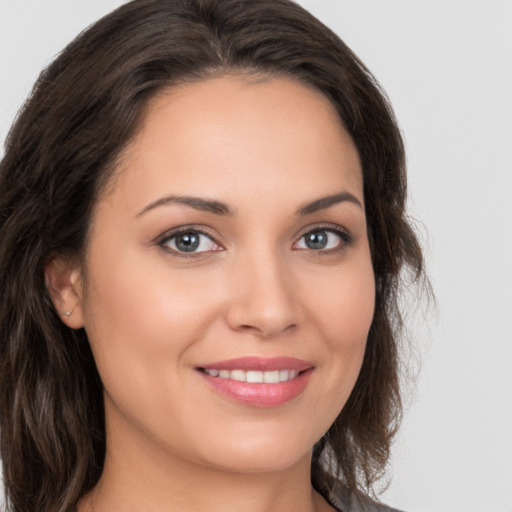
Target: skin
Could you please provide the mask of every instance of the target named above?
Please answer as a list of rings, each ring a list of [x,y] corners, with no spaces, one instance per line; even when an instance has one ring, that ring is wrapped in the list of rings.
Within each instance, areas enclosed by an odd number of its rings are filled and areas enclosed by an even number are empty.
[[[292,510],[302,512],[334,510],[310,486],[311,448],[328,429],[348,399],[360,369],[374,308],[374,278],[366,229],[361,166],[355,145],[340,123],[326,97],[291,79],[275,78],[262,80],[225,76],[167,90],[152,99],[139,132],[124,153],[113,181],[96,205],[85,258],[80,262],[57,257],[47,265],[47,280],[57,310],[73,312],[61,318],[69,327],[86,329],[105,390],[107,450],[104,472],[96,488],[80,502],[79,511],[210,511],[240,510],[251,512]],[[291,401],[276,407],[255,407],[233,402],[210,387],[196,368],[206,363],[247,356],[289,356],[313,362],[314,368],[305,390]],[[173,228],[184,225],[208,231],[196,256],[187,258],[177,251],[176,239],[162,240]],[[223,202],[236,214],[222,215],[171,202],[147,207],[170,195],[200,197]],[[351,194],[356,200],[339,202],[310,214],[296,215],[298,209],[314,200],[343,192]],[[328,251],[308,247],[305,235],[316,228],[328,237]]]

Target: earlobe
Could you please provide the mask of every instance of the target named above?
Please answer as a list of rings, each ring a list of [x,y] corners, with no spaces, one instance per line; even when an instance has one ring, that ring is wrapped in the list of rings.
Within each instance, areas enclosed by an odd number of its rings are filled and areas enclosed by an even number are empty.
[[[47,288],[55,308],[62,321],[70,328],[77,329],[84,327],[82,303],[83,296],[82,273],[80,265],[68,258],[58,255],[50,258],[45,265],[45,280]]]

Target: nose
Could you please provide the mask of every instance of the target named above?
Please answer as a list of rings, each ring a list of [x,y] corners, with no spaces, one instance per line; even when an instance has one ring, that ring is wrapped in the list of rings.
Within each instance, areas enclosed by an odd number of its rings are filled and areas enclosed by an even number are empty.
[[[226,319],[229,326],[236,331],[249,332],[261,338],[272,338],[298,327],[301,321],[301,316],[297,293],[297,286],[290,271],[286,269],[286,265],[275,255],[261,256],[260,250],[260,256],[240,257],[241,262],[231,274],[231,294],[229,306],[226,315]]]

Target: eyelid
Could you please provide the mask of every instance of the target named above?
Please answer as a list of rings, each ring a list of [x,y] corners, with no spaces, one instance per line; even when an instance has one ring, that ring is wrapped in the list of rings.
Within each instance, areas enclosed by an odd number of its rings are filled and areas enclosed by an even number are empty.
[[[199,226],[195,225],[183,225],[172,228],[155,239],[154,243],[167,252],[179,257],[190,258],[196,258],[210,254],[212,252],[218,252],[226,249],[217,239],[217,235],[212,233],[212,230],[203,225]],[[293,248],[303,237],[312,232],[324,230],[334,233],[341,238],[341,242],[338,247],[327,249],[310,249],[300,248],[295,250],[307,251],[317,254],[332,254],[341,251],[345,249],[354,242],[355,238],[348,230],[337,224],[324,223],[310,225],[304,228],[293,244]],[[178,251],[164,246],[170,239],[182,233],[187,233],[192,232],[204,235],[211,239],[220,249],[210,251],[190,252],[190,253]]]
[[[299,231],[300,235],[297,237],[299,238],[304,235],[311,232],[316,230],[320,230],[324,229],[344,233],[349,235],[349,231],[341,225],[327,222],[321,222],[319,223],[315,223],[307,226]]]

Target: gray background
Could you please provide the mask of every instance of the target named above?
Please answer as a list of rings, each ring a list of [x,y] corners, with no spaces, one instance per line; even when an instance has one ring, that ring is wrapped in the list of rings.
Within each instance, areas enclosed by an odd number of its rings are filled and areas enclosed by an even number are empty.
[[[511,0],[479,1],[449,0],[305,1],[301,3],[339,34],[377,76],[392,100],[407,143],[410,183],[410,212],[418,219],[438,304],[436,314],[410,316],[421,361],[421,371],[392,459],[393,481],[381,499],[408,512],[512,512],[512,269],[512,4]],[[17,111],[41,68],[80,30],[121,3],[116,0],[0,0],[0,138],[2,142]]]

